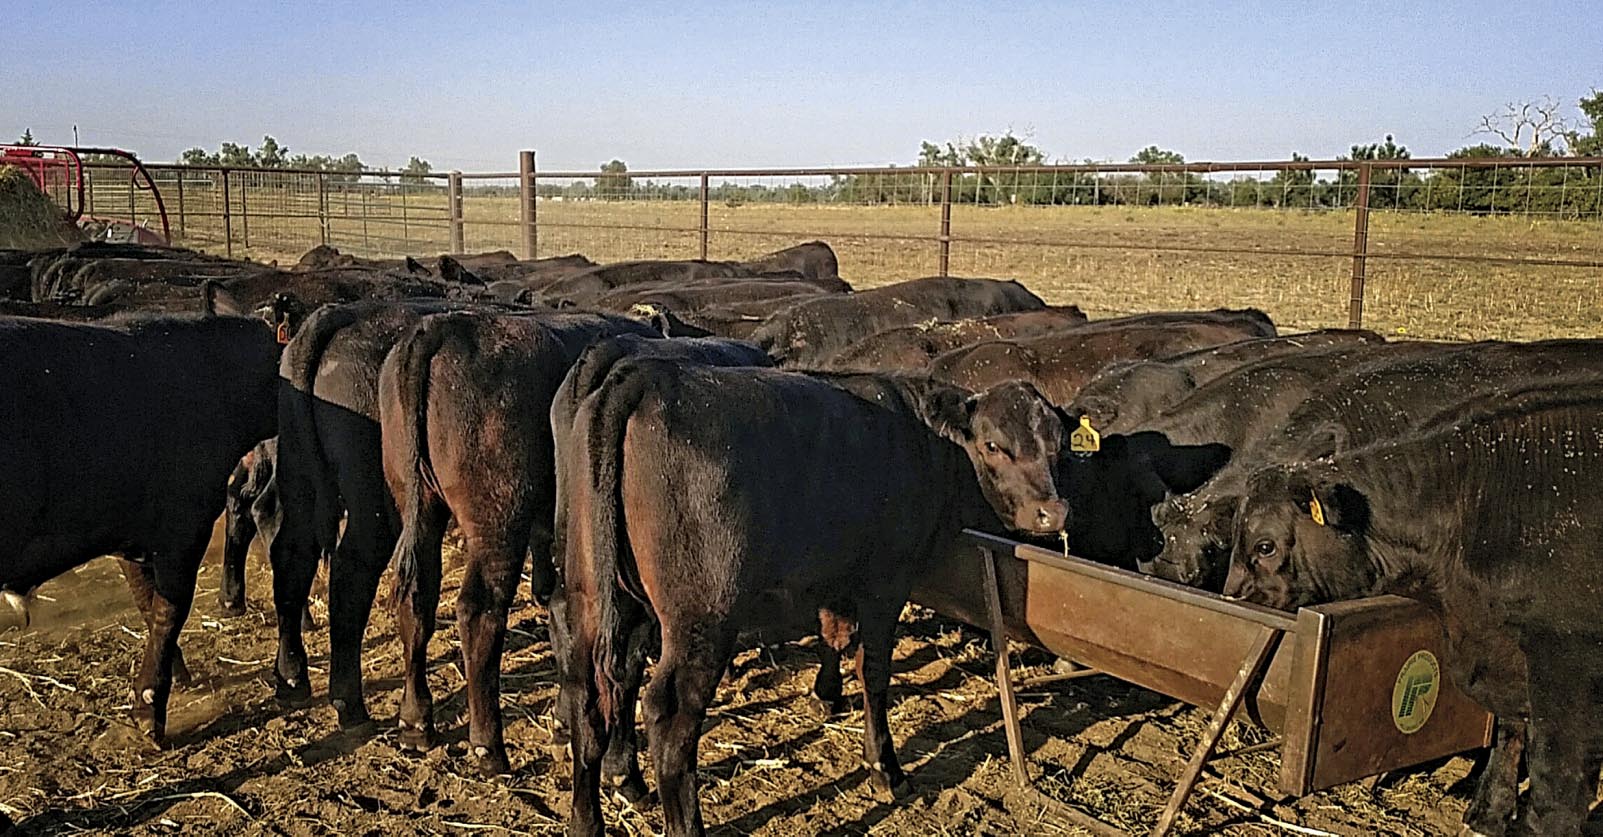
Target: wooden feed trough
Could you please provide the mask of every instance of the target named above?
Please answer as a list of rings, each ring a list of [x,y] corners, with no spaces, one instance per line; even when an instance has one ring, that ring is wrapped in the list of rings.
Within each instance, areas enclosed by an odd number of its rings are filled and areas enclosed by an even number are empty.
[[[998,650],[997,677],[1012,763],[1018,780],[1030,783],[1005,641],[1016,639],[1104,673],[1197,706],[1214,708],[1213,717],[1153,833],[1167,834],[1237,710],[1275,733],[1282,764],[1277,791],[1286,796],[1301,795],[1490,744],[1493,717],[1458,691],[1442,669],[1444,641],[1437,617],[1416,601],[1388,596],[1304,608],[1293,614],[1226,599],[1214,594],[971,530],[964,533],[968,547],[948,554],[914,592],[914,600],[950,617],[990,628]]]

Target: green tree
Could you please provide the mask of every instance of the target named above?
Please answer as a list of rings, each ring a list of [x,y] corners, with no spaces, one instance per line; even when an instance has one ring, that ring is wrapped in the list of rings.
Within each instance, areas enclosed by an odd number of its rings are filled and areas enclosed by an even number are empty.
[[[1314,196],[1315,172],[1310,169],[1283,169],[1276,172],[1269,184],[1271,188],[1265,197],[1266,201],[1279,206],[1311,208],[1315,203]],[[1309,162],[1309,157],[1292,151],[1291,158],[1292,162]]]
[[[1200,178],[1188,172],[1169,172],[1155,171],[1145,175],[1146,187],[1133,183],[1127,186],[1130,202],[1148,205],[1173,204],[1185,203],[1204,196],[1206,191]],[[1150,145],[1129,158],[1131,163],[1146,165],[1181,165],[1186,161],[1182,154]]]
[[[1586,124],[1568,132],[1567,139],[1570,152],[1578,156],[1603,156],[1603,91],[1593,88],[1589,96],[1579,99],[1578,106],[1584,117]]]
[[[192,166],[218,166],[218,158],[216,154],[209,153],[199,147],[192,147],[181,154],[179,160],[181,164]]]
[[[31,129],[25,128],[22,134],[17,141],[15,145],[30,147],[40,145],[31,133]]]
[[[1421,180],[1408,168],[1386,167],[1373,169],[1371,173],[1369,202],[1372,207],[1391,208],[1415,205]],[[1343,158],[1358,161],[1391,161],[1412,159],[1407,147],[1395,142],[1392,134],[1387,134],[1383,142],[1351,146],[1351,156]],[[1349,205],[1355,196],[1358,174],[1356,170],[1343,170],[1338,180],[1338,201],[1340,205]]]
[[[427,161],[413,155],[401,171],[401,182],[406,183],[421,184],[427,179],[423,176],[432,172],[432,165]]]
[[[254,155],[254,163],[261,168],[284,168],[288,166],[289,158],[289,147],[281,146],[273,136],[269,135],[263,137],[262,144]]]
[[[1149,145],[1130,158],[1131,163],[1150,165],[1176,165],[1185,163],[1184,155],[1171,150],[1162,149],[1155,145]]]
[[[256,160],[249,147],[225,141],[221,146],[217,156],[219,165],[230,168],[250,168],[256,166]]]
[[[595,191],[605,199],[614,200],[629,197],[631,186],[631,179],[627,174],[627,166],[622,160],[614,159],[600,167],[601,174],[596,179]]]

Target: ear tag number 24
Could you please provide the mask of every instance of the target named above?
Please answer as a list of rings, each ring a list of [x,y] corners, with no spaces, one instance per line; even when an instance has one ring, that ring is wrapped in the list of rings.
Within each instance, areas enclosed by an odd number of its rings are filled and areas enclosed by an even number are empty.
[[[1079,421],[1079,426],[1071,432],[1069,439],[1069,446],[1072,453],[1082,456],[1087,456],[1100,450],[1100,434],[1092,427],[1090,416],[1080,416]]]

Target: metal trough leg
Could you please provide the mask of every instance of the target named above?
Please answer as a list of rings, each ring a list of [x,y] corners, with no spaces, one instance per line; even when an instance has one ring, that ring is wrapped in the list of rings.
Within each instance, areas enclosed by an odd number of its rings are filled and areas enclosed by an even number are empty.
[[[1027,766],[1010,663],[1008,639],[1001,603],[999,581],[995,553],[982,547],[980,551],[985,570],[987,602],[990,620],[991,637],[996,656],[996,676],[1011,762],[1016,778],[1020,785],[1027,787],[1031,784]]]
[[[1283,632],[1275,628],[1263,627],[1252,648],[1217,708],[1204,737],[1193,754],[1153,833],[1154,837],[1164,837],[1171,829],[1176,818],[1193,791],[1207,762],[1213,755],[1232,717],[1244,698],[1248,689],[1259,677],[1271,658]]]

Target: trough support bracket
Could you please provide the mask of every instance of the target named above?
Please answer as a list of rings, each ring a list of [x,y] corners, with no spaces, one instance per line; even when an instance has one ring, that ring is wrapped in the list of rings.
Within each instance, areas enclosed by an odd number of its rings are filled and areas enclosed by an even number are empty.
[[[1152,834],[1156,837],[1168,835],[1179,813],[1193,793],[1209,761],[1213,758],[1227,728],[1252,686],[1261,678],[1286,632],[1279,628],[1263,626],[1230,685],[1219,702],[1204,736],[1197,746]],[[1033,789],[1023,742],[1015,686],[1011,670],[1007,631],[1002,605],[996,552],[983,546],[979,548],[985,575],[986,599],[992,642],[996,655],[996,678],[1013,773],[1020,786]],[[1086,671],[1047,680],[1065,679],[1094,672]],[[1257,750],[1261,747],[1247,747],[1231,755]],[[1098,825],[1106,827],[1105,823],[1091,819]]]
[[[1274,653],[1284,632],[1278,629],[1265,626],[1261,628],[1258,637],[1219,704],[1204,736],[1194,752],[1153,832],[1153,837],[1163,837],[1172,829],[1175,819],[1191,795],[1209,759],[1213,756],[1224,733],[1251,686],[1260,677]]]
[[[1014,685],[1012,677],[1007,633],[1000,600],[999,581],[995,553],[982,547],[980,551],[985,571],[988,615],[990,620],[991,639],[996,656],[996,676],[1011,762],[1016,779],[1021,786],[1031,785],[1023,744]]]

